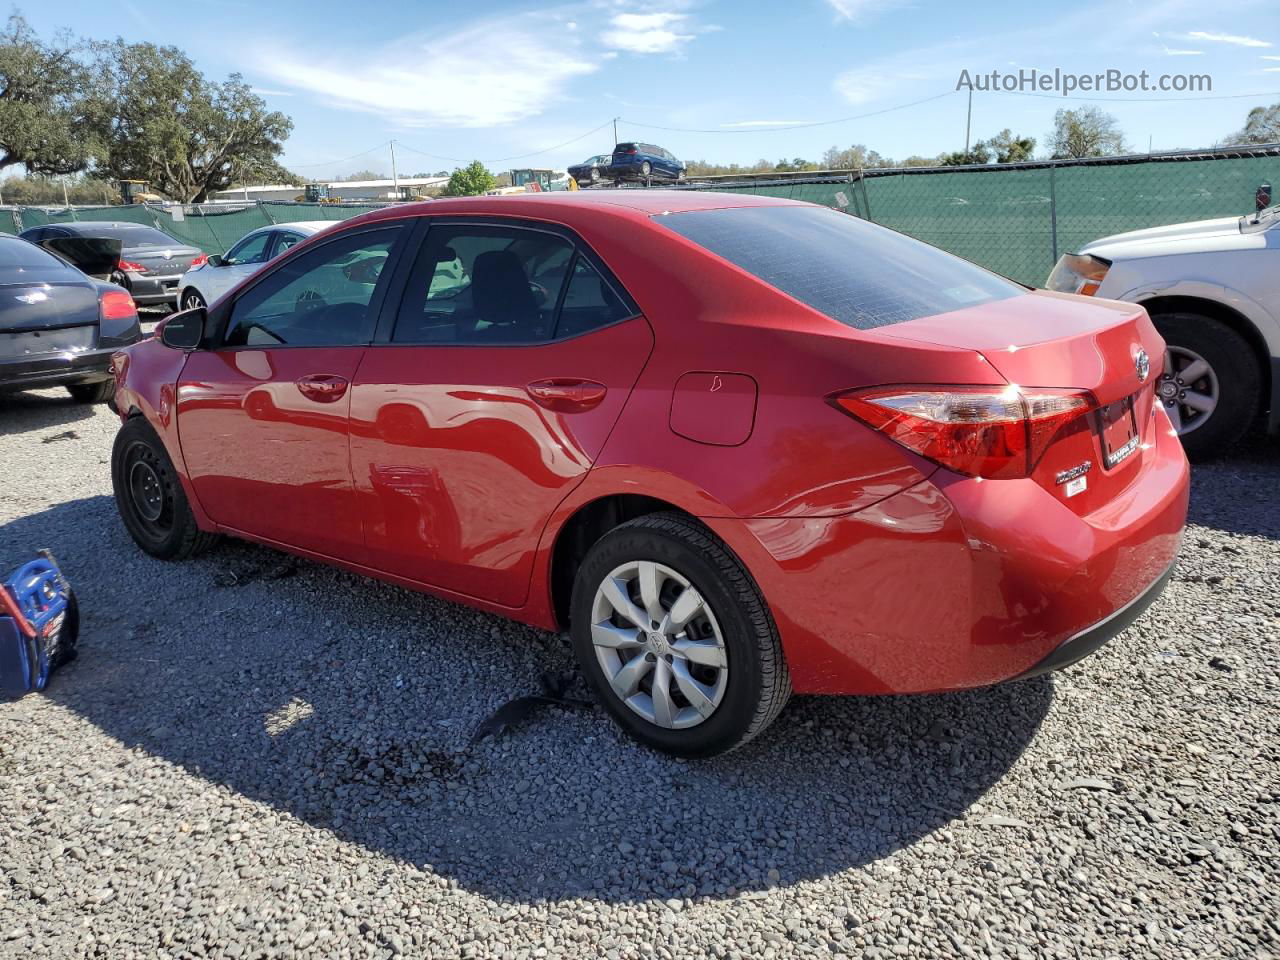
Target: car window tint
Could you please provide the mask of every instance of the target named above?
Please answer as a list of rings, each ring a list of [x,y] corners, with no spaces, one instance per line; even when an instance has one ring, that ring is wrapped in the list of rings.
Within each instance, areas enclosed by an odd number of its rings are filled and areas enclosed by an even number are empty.
[[[275,255],[279,255],[304,239],[301,235],[287,232],[281,232],[277,234]]]
[[[393,341],[407,343],[488,343],[527,344],[547,341],[553,336],[555,311],[573,254],[573,244],[559,235],[514,227],[441,224],[430,227],[409,278],[392,337]]]
[[[302,254],[272,271],[235,301],[223,344],[230,346],[335,346],[369,343],[376,320],[370,306],[400,227],[390,227],[341,237]]]
[[[631,310],[613,290],[596,269],[585,257],[579,256],[576,261],[563,300],[555,334],[557,338],[576,336],[627,318],[632,314]]]
[[[262,232],[245,238],[231,249],[227,256],[225,262],[232,265],[261,263],[267,260],[267,250],[271,237],[270,230]]]
[[[914,239],[841,212],[810,205],[798,206],[744,207],[680,213],[658,217],[656,221],[825,315],[858,329],[870,329],[969,307],[1026,293],[1025,289],[969,262]]]
[[[155,248],[185,246],[183,242],[157,229],[143,225],[118,223],[96,224],[84,223],[77,225],[76,234],[83,236],[96,236],[120,239],[124,247],[133,248]]]
[[[40,269],[60,271],[65,265],[62,261],[35,244],[34,242],[24,239],[0,237],[0,268],[11,269]]]

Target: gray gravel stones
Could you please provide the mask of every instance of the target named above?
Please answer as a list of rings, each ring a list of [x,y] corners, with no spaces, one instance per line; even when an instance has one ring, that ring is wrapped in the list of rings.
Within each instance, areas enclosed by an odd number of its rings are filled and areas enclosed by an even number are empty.
[[[1270,442],[1197,470],[1185,554],[1168,592],[1136,626],[1092,658],[1059,676],[955,695],[856,699],[797,698],[764,737],[731,756],[703,764],[672,761],[630,744],[598,710],[545,709],[500,738],[469,746],[473,726],[507,698],[536,691],[540,673],[572,669],[563,640],[426,597],[304,562],[293,577],[215,585],[228,571],[272,568],[275,554],[234,543],[178,566],[146,559],[127,539],[115,515],[106,470],[114,419],[49,391],[0,400],[5,479],[0,489],[0,556],[49,545],[65,564],[85,611],[81,656],[44,695],[0,707],[0,956],[43,957],[795,957],[1280,957],[1280,756],[1275,737],[1280,674],[1280,450]],[[75,440],[42,443],[73,429]]]

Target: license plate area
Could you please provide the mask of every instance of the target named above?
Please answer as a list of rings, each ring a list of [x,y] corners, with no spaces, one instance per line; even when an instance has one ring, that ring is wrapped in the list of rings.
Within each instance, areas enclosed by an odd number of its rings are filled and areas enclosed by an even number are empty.
[[[1102,407],[1094,413],[1095,424],[1102,450],[1104,466],[1109,469],[1115,467],[1133,454],[1138,449],[1139,439],[1133,396],[1129,396]]]

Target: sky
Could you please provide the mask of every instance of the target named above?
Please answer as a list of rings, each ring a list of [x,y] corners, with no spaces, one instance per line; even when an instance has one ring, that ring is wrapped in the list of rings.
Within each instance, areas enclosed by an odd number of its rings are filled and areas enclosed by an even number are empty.
[[[326,178],[365,169],[390,173],[389,141],[395,141],[399,175],[447,169],[477,158],[496,171],[525,166],[560,168],[612,148],[616,117],[618,139],[658,143],[683,159],[726,163],[797,157],[818,160],[827,148],[862,143],[888,157],[929,156],[964,147],[969,93],[956,87],[960,76],[1034,69],[1085,74],[1107,71],[1209,74],[1212,100],[1205,93],[1133,92],[1034,95],[976,91],[972,98],[972,140],[984,139],[1007,127],[1045,146],[1056,110],[1094,103],[1115,116],[1134,151],[1212,146],[1240,128],[1250,107],[1280,102],[1280,4],[1273,0],[1091,0],[1054,4],[929,0],[584,0],[569,4],[490,1],[480,4],[418,0],[267,0],[223,0],[190,16],[151,17],[142,1],[26,3],[14,6],[45,36],[63,28],[97,39],[115,37],[180,46],[213,80],[240,72],[269,105],[295,121],[281,162],[304,177]]]

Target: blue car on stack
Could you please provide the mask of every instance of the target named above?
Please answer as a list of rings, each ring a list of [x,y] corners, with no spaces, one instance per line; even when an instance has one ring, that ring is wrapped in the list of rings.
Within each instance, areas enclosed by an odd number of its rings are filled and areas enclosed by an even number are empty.
[[[607,173],[609,177],[616,179],[637,179],[641,180],[658,179],[679,180],[684,178],[685,164],[664,148],[653,144],[633,142],[624,142],[616,145],[613,151]]]

